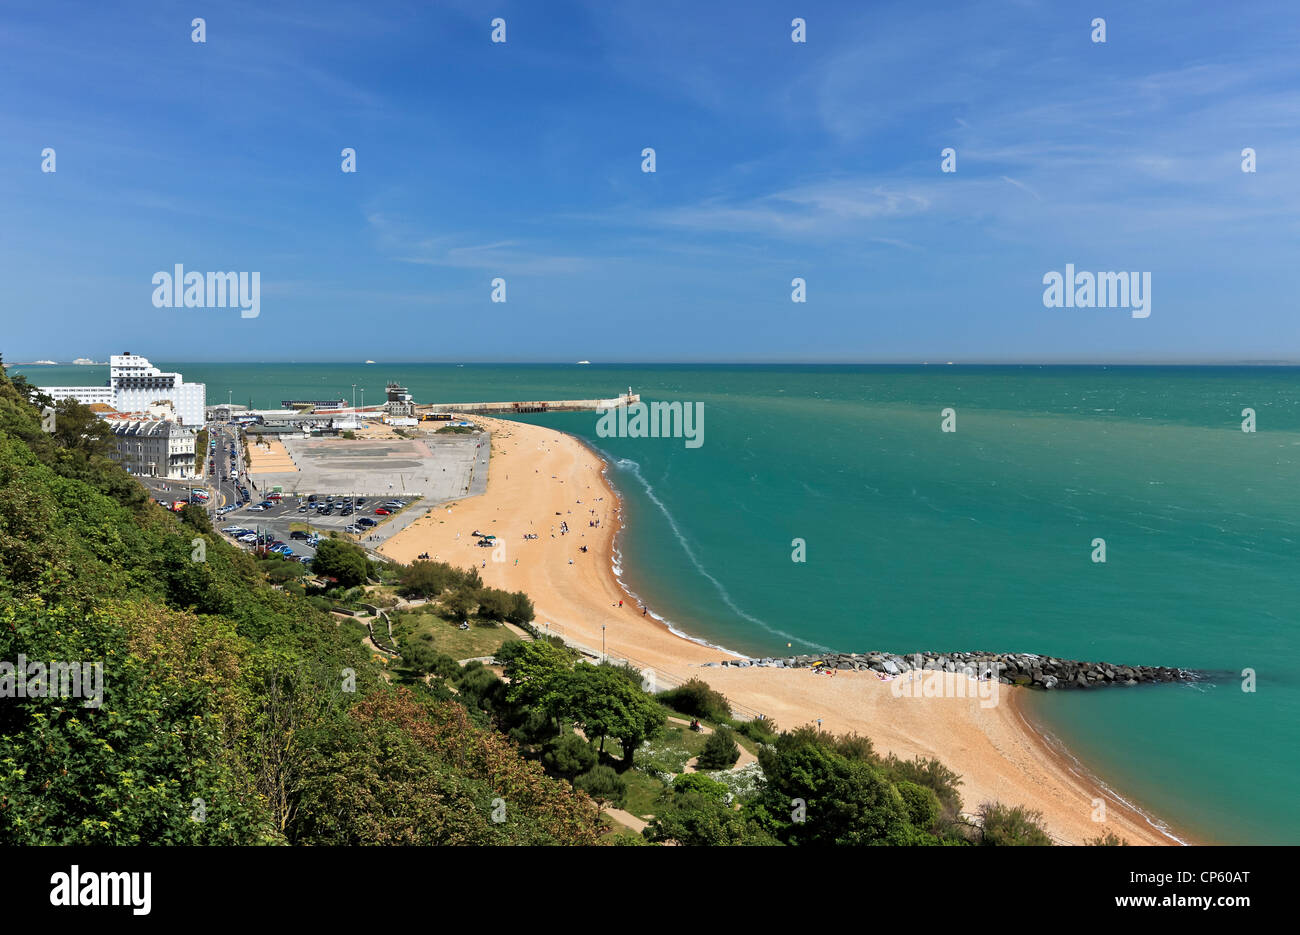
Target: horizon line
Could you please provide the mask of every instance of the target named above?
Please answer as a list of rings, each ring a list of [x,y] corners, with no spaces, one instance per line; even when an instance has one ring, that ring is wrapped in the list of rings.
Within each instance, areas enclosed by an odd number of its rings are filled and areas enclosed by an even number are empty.
[[[1300,359],[1259,358],[1221,359],[1139,359],[1117,360],[1093,359],[1007,359],[931,360],[909,359],[866,360],[822,359],[642,360],[577,362],[565,360],[465,360],[441,359],[376,361],[372,362],[343,359],[303,360],[279,359],[194,359],[160,357],[156,359],[192,364],[270,365],[275,364],[308,365],[354,365],[362,367],[383,367],[425,365],[488,366],[560,366],[596,368],[638,366],[929,366],[933,367],[994,366],[1300,366]],[[5,368],[23,366],[50,366],[107,367],[109,363],[77,364],[72,361],[30,361],[3,361]]]

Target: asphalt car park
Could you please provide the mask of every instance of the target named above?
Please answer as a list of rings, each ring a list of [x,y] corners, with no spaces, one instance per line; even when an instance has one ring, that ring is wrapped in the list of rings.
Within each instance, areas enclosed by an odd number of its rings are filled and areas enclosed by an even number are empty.
[[[314,550],[301,539],[292,539],[293,525],[304,525],[327,536],[334,531],[345,537],[352,536],[361,541],[376,535],[383,537],[385,521],[412,507],[413,499],[381,501],[373,497],[353,498],[347,495],[324,492],[302,496],[283,496],[277,501],[267,498],[257,499],[225,516],[223,526],[235,525],[265,532],[289,545],[297,555],[314,555]]]

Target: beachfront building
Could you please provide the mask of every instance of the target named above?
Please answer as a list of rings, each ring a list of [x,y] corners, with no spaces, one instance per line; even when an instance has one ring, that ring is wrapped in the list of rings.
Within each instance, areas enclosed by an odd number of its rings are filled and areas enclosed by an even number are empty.
[[[415,406],[412,395],[407,388],[394,382],[386,384],[386,401],[383,408],[389,416],[410,418],[415,416]]]
[[[41,386],[41,391],[57,400],[72,398],[87,405],[103,404],[124,412],[147,410],[149,406],[163,400],[169,400],[175,407],[183,424],[190,426],[203,425],[206,396],[205,384],[184,382],[181,373],[166,373],[153,366],[147,358],[127,353],[110,356],[110,378],[108,386]]]
[[[184,478],[193,475],[195,463],[195,432],[173,420],[108,419],[115,437],[116,450],[111,456],[133,475],[175,478]]]

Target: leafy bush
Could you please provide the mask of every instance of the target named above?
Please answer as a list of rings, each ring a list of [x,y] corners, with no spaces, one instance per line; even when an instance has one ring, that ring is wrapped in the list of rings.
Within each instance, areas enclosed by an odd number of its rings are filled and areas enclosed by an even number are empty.
[[[366,580],[368,563],[364,550],[354,544],[335,539],[326,539],[319,543],[311,566],[314,573],[320,576],[334,578],[342,588],[351,588],[361,584]]]
[[[542,756],[542,764],[551,773],[570,779],[593,769],[597,765],[598,753],[584,740],[572,732],[564,734],[546,744]]]
[[[770,744],[774,742],[779,733],[779,729],[775,721],[770,718],[756,719],[741,721],[731,720],[729,723],[737,732],[759,744]]]
[[[620,807],[626,803],[626,782],[612,767],[604,765],[596,765],[586,772],[576,777],[573,782],[575,788],[585,792],[594,799],[614,807]]]
[[[1042,813],[1022,806],[1011,807],[994,802],[981,804],[979,812],[982,826],[981,844],[997,846],[1049,846],[1053,843],[1042,822]]]
[[[696,793],[717,799],[724,802],[730,793],[728,787],[723,783],[699,773],[684,773],[677,776],[674,780],[671,787],[674,794]]]
[[[948,817],[954,818],[961,812],[961,798],[957,788],[961,783],[961,777],[936,759],[928,759],[918,756],[911,760],[901,760],[891,754],[882,764],[888,775],[896,782],[909,781],[929,788],[935,792]]]
[[[401,651],[403,660],[412,668],[421,673],[432,674],[441,678],[448,678],[458,673],[461,669],[454,659],[419,641],[404,640]]]
[[[726,727],[718,727],[707,739],[697,762],[698,768],[704,770],[724,770],[732,768],[740,757],[741,751],[735,740],[733,731]]]
[[[1087,846],[1129,846],[1129,842],[1125,839],[1121,838],[1111,831],[1107,831],[1104,835],[1089,839],[1085,839],[1083,843]]]
[[[721,721],[729,718],[731,713],[729,702],[723,694],[713,689],[705,682],[698,678],[692,678],[681,686],[661,692],[657,696],[661,703],[674,710],[698,717]]]
[[[938,797],[932,789],[913,782],[904,780],[896,783],[896,787],[902,797],[908,818],[912,825],[921,830],[928,830],[934,827],[940,819],[942,811]]]

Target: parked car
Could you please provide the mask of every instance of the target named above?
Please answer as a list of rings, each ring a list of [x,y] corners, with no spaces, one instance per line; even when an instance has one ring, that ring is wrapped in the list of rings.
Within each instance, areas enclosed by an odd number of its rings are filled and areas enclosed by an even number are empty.
[[[249,507],[250,512],[256,512],[265,511],[266,506],[259,504]]]
[[[377,525],[377,522],[369,517],[362,517],[357,520],[357,524],[364,527],[372,527]]]
[[[392,511],[389,509],[381,507],[374,510],[374,515],[391,515]]]
[[[304,513],[309,512],[309,507],[305,505],[298,507],[298,513]]]
[[[249,533],[242,536],[240,536],[238,541],[248,543],[255,543],[258,538],[254,533]]]
[[[307,532],[300,530],[295,530],[290,533],[290,538],[297,540],[305,540],[309,538],[309,534]]]

